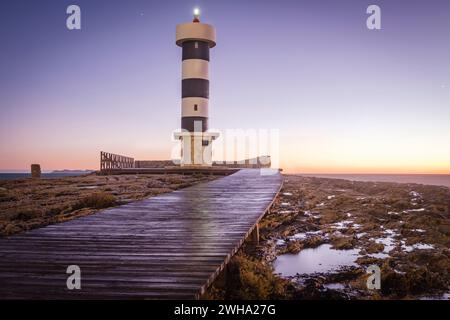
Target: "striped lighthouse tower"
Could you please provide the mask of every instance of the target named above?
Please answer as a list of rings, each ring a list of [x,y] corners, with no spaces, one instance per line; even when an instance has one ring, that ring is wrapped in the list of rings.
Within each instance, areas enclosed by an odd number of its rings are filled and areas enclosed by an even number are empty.
[[[199,16],[199,9],[194,9],[194,20],[190,23],[179,24],[176,28],[176,44],[182,48],[182,92],[181,115],[181,124],[182,132],[176,133],[175,137],[181,140],[182,145],[181,156],[181,166],[208,166],[212,164],[212,141],[218,137],[218,133],[207,132],[208,128],[209,110],[209,71],[210,49],[216,45],[216,39],[215,28],[208,24],[200,23]]]

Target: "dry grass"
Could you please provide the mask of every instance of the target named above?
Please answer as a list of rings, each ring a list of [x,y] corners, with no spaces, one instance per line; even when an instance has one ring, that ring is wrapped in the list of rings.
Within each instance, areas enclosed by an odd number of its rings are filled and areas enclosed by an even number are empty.
[[[102,209],[115,206],[118,202],[115,196],[114,195],[103,192],[96,192],[94,193],[89,195],[84,198],[77,203],[72,206],[73,210],[78,210],[84,208]]]
[[[290,292],[292,289],[290,282],[279,277],[273,274],[273,269],[268,265],[246,254],[246,249],[242,250],[233,257],[227,267],[225,283],[220,283],[216,281],[209,290],[205,298],[209,299],[254,300],[281,299],[285,299],[290,296]]]
[[[209,181],[216,178],[208,175],[180,175],[176,174],[158,175],[134,175],[100,176],[93,174],[84,176],[53,179],[24,179],[0,181],[0,236],[10,235],[54,223],[63,222],[74,218],[91,214],[102,209],[168,192],[189,186],[204,181]]]

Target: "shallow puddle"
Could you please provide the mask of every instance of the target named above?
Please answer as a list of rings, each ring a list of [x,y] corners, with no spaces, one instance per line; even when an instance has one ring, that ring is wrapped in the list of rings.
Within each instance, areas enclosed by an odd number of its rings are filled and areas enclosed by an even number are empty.
[[[325,284],[324,286],[326,289],[342,291],[345,290],[345,285],[341,283],[328,283],[330,284]]]
[[[332,229],[333,228],[338,230],[349,229],[347,228],[359,229],[363,225],[355,223],[354,222],[353,220],[342,220],[344,221],[337,222],[333,224],[330,225]]]
[[[294,276],[297,274],[307,274],[332,272],[337,271],[343,267],[348,266],[358,266],[355,262],[358,256],[359,249],[343,250],[339,250],[331,249],[331,244],[323,244],[316,248],[303,250],[297,254],[286,254],[278,256],[274,264],[275,272],[279,273],[283,276]]]
[[[401,243],[401,249],[407,252],[410,252],[416,249],[421,250],[429,250],[434,249],[434,246],[430,244],[420,243],[419,243],[412,245],[406,245],[404,240],[402,240]]]
[[[100,187],[96,185],[91,185],[93,186],[80,186],[77,188],[82,189],[96,189]]]
[[[322,231],[320,230],[316,231],[310,231],[301,233],[297,233],[290,237],[289,238],[289,239],[294,240],[304,240],[308,238],[313,236],[322,234]]]
[[[419,297],[419,300],[450,300],[450,292],[439,295],[431,295]]]

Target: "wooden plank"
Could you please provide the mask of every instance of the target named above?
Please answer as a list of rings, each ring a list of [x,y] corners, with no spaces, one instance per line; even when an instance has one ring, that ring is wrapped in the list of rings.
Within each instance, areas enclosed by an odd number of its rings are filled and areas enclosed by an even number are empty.
[[[244,169],[223,178],[121,206],[59,224],[51,225],[11,237],[0,239],[0,299],[81,299],[132,299],[149,298],[153,299],[198,298],[218,275],[251,232],[272,203],[282,184],[281,174],[262,176],[259,169]],[[82,290],[67,290],[66,285],[66,267],[73,264],[81,267]]]

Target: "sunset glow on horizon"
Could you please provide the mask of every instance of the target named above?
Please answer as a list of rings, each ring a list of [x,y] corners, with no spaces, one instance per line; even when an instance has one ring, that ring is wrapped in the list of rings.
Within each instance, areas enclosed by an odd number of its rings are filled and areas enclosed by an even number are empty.
[[[202,22],[216,25],[218,42],[210,68],[210,131],[218,130],[258,128],[279,130],[279,164],[285,173],[353,173],[450,174],[450,3],[446,1],[411,1],[408,6],[390,1],[377,1],[383,12],[383,30],[371,31],[365,28],[367,1],[302,1],[287,0],[282,3],[251,0],[218,2],[174,0],[162,3],[140,0],[119,2],[78,0],[83,13],[82,30],[70,31],[65,28],[65,8],[71,1],[42,1],[38,3],[20,0],[0,4],[0,27],[5,33],[0,54],[0,170],[29,170],[31,163],[40,163],[43,170],[70,169],[99,169],[99,152],[106,151],[132,157],[138,160],[169,160],[174,143],[172,133],[180,127],[180,51],[175,44],[174,33],[176,23],[192,20],[193,8],[201,8]]]

